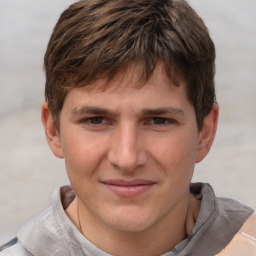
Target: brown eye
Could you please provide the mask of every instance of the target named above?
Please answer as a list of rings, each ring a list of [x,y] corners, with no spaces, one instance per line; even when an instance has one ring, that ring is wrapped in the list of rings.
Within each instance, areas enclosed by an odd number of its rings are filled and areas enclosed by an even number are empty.
[[[94,116],[96,117],[92,117],[86,118],[82,120],[82,124],[94,127],[105,125],[108,125],[110,123],[108,119],[104,117],[98,116]]]
[[[149,124],[156,125],[169,125],[175,123],[175,120],[169,118],[159,117],[154,117],[150,119]]]
[[[88,120],[88,122],[89,120],[91,124],[97,124],[95,125],[99,124],[102,124],[104,120],[104,118],[102,117],[93,117]]]
[[[158,125],[169,123],[166,121],[169,121],[165,118],[155,117],[156,118],[152,118],[152,123],[154,124],[158,124]]]

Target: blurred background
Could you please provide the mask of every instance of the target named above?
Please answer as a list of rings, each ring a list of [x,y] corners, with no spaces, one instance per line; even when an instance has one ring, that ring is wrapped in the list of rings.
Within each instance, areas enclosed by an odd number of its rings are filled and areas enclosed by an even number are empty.
[[[40,107],[43,100],[44,83],[43,62],[43,56],[52,30],[61,12],[74,1],[68,0],[18,0],[6,1],[0,0],[0,245],[13,237],[18,227],[27,220],[47,207],[50,203],[52,193],[55,188],[68,182],[63,161],[54,157],[47,145],[40,119]],[[209,182],[214,188],[217,196],[230,197],[250,206],[256,207],[256,62],[256,0],[250,0],[240,1],[236,0],[190,0],[189,3],[194,7],[204,20],[209,29],[216,46],[217,53],[216,68],[216,80],[217,96],[220,107],[220,113],[219,126],[215,142],[211,151],[204,161],[196,166],[194,181]]]

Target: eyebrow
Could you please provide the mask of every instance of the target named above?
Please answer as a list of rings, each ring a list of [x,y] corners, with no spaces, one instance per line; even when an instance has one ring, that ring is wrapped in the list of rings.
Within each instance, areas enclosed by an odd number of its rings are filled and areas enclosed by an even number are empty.
[[[89,114],[87,113],[91,114],[104,115],[114,115],[114,112],[109,110],[109,109],[99,107],[89,106],[84,106],[80,107],[76,107],[70,111],[74,114]]]
[[[180,109],[181,108],[168,107],[167,108],[163,108],[147,109],[143,109],[142,112],[144,115],[149,115],[151,116],[156,115],[173,114],[179,114],[183,115],[185,114],[184,110]]]
[[[70,111],[74,114],[87,114],[106,115],[117,115],[117,113],[106,108],[97,107],[93,106],[82,106],[80,107],[76,107]],[[161,108],[148,108],[142,109],[142,114],[146,116],[162,115],[167,114],[175,114],[184,115],[185,113],[183,109],[172,107],[165,107]]]

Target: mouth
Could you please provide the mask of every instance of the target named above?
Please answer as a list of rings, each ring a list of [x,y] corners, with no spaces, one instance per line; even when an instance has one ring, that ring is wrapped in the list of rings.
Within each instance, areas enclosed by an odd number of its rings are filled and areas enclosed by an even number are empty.
[[[138,196],[144,193],[154,186],[155,184],[155,182],[147,180],[133,180],[129,181],[123,180],[107,180],[103,182],[102,182],[110,191],[119,196],[126,197],[131,197]]]

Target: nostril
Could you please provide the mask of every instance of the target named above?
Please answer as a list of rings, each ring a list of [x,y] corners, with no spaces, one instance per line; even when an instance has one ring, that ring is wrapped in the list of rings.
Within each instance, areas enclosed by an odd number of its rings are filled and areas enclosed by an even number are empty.
[[[146,153],[145,152],[140,150],[128,151],[121,151],[117,150],[117,151],[112,150],[108,155],[108,161],[113,165],[121,170],[130,172],[135,170],[138,166],[141,166],[146,164],[148,158]]]

